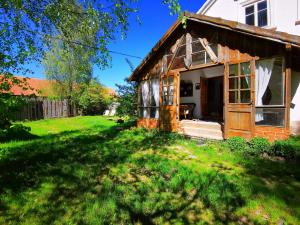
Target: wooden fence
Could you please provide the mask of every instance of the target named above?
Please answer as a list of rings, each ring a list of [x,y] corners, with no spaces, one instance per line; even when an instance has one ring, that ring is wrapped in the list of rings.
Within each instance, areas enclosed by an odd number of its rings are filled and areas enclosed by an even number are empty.
[[[66,117],[75,116],[79,113],[78,112],[75,106],[71,104],[71,107],[68,107],[68,101],[66,100],[51,100],[46,98],[36,97],[30,97],[25,100],[25,104],[24,105],[15,115],[15,120],[19,121],[28,120],[36,120],[48,118],[59,118]]]

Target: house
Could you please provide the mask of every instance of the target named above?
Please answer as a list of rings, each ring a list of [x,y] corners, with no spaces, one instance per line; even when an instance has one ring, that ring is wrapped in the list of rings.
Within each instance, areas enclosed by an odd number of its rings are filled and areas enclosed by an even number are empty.
[[[300,37],[270,29],[266,29],[228,20],[186,12],[186,30],[182,25],[181,21],[176,21],[154,47],[148,55],[131,75],[130,80],[138,82],[139,98],[138,97],[139,112],[138,127],[158,128],[162,130],[179,132],[185,135],[221,139],[236,136],[241,136],[248,139],[258,136],[267,137],[270,141],[287,138],[292,134],[300,134]]]
[[[300,35],[300,0],[231,0],[207,0],[203,6],[199,9],[198,14],[210,16],[215,17],[220,17],[224,19],[261,27],[268,29],[285,32],[296,35]]]

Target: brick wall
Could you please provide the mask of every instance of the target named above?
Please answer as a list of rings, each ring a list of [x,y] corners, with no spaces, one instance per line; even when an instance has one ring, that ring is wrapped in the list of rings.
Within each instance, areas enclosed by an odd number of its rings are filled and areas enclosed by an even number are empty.
[[[290,130],[285,128],[272,127],[266,126],[256,126],[255,129],[255,137],[262,137],[266,138],[270,141],[272,142],[276,140],[283,140],[289,138],[290,134]]]
[[[138,119],[137,123],[137,127],[141,127],[149,129],[154,129],[159,128],[159,121],[157,119],[147,118],[147,119],[145,118],[143,119]]]

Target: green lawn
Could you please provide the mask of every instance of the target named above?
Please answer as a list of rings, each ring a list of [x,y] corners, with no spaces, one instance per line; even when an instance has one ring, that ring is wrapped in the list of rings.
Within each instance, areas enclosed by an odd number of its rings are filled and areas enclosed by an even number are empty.
[[[127,124],[122,125],[123,130],[113,121],[100,117],[79,117],[75,118],[47,120],[24,123],[32,128],[32,133],[36,136],[33,140],[11,142],[0,144],[0,224],[125,224],[274,224],[300,224],[300,167],[295,160],[289,162],[255,158],[247,158],[229,151],[220,143],[212,142],[201,145],[197,142],[185,139],[178,135],[132,128],[127,130]]]

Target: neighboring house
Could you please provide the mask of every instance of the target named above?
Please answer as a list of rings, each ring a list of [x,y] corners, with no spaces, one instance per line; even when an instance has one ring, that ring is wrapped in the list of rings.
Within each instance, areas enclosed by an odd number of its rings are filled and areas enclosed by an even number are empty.
[[[250,139],[256,136],[261,136],[273,140],[288,138],[290,134],[300,134],[300,37],[270,29],[265,29],[223,19],[185,12],[188,27],[184,29],[180,20],[176,21],[154,47],[148,55],[132,74],[130,79],[139,82],[139,115],[138,126],[178,132],[191,136],[219,139],[240,136]]]
[[[218,17],[229,20],[256,26],[262,27],[268,29],[285,32],[296,35],[300,35],[300,0],[207,0],[197,13],[200,14],[214,17]]]
[[[18,85],[13,85],[10,90],[13,95],[23,97],[25,103],[23,107],[16,113],[15,118],[17,120],[35,120],[47,118],[56,118],[72,116],[77,115],[78,111],[74,105],[69,105],[68,100],[57,100],[53,99],[53,91],[52,84],[53,86],[53,81],[34,78],[27,78],[19,76],[13,76],[20,80],[25,82],[28,88],[24,89]]]

